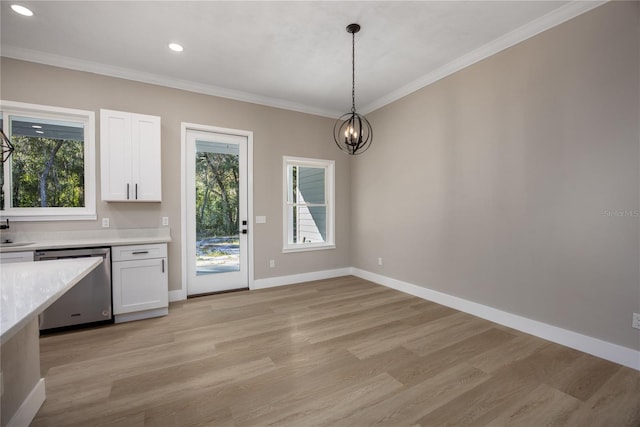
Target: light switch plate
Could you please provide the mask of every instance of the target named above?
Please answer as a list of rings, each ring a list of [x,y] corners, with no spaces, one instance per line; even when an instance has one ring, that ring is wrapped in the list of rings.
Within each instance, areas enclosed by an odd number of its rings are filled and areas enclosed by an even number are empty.
[[[102,221],[102,227],[105,228],[109,228],[110,226],[110,222],[109,218],[103,218]]]
[[[169,217],[162,217],[162,225],[164,226],[168,226],[169,224]]]
[[[255,220],[256,224],[262,224],[267,222],[266,217],[267,216],[256,216]]]

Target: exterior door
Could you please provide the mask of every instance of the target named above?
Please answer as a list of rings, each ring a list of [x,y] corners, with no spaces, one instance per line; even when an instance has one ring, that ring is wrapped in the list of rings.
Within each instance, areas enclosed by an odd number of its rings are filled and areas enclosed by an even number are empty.
[[[199,130],[186,129],[186,194],[187,296],[249,287],[248,256],[248,244],[247,161],[247,136]]]

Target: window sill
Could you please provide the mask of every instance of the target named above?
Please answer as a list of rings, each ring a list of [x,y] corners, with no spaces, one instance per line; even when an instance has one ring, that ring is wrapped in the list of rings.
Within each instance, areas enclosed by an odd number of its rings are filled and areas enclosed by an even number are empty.
[[[284,247],[282,250],[283,253],[308,252],[309,251],[325,250],[334,249],[336,248],[335,244],[318,244],[314,245],[299,245],[299,247]]]

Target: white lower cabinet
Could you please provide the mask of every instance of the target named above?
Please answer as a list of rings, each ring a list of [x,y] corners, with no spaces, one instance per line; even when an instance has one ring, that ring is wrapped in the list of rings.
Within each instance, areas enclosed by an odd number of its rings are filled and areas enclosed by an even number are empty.
[[[164,315],[168,314],[168,279],[167,248],[166,244],[116,246],[112,247],[112,275],[113,297],[113,311],[116,323]]]

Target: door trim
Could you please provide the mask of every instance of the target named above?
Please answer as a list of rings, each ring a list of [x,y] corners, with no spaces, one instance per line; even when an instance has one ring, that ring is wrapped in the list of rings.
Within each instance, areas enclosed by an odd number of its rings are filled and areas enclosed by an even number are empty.
[[[181,203],[181,287],[179,291],[170,291],[170,301],[185,300],[187,297],[187,214],[186,197],[187,193],[186,188],[187,184],[186,177],[187,155],[186,151],[187,139],[187,130],[221,133],[240,136],[247,138],[247,212],[249,224],[249,229],[247,245],[248,267],[248,285],[249,289],[254,289],[254,241],[253,237],[254,233],[253,196],[253,132],[249,131],[212,126],[185,122],[181,122],[181,175],[180,179]]]

